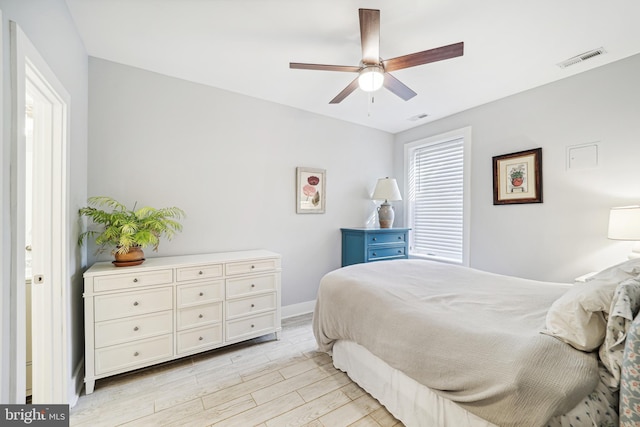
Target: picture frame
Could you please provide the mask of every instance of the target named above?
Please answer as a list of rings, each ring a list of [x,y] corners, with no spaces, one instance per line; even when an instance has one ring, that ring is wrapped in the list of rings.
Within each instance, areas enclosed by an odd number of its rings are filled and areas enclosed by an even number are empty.
[[[326,199],[326,170],[322,169],[303,167],[296,167],[296,213],[301,214],[321,214],[325,213]]]
[[[515,204],[536,203],[542,203],[542,147],[529,150],[516,152],[493,157],[493,205]]]

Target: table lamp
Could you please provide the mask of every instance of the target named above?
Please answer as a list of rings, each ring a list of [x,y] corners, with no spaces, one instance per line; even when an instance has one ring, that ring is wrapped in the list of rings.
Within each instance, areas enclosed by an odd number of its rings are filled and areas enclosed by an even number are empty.
[[[617,207],[611,208],[609,218],[608,238],[615,240],[623,240],[636,241],[628,258],[631,259],[640,258],[640,206],[628,206],[624,207]]]
[[[378,209],[379,224],[380,228],[391,228],[394,220],[394,212],[393,208],[388,201],[398,201],[403,200],[395,178],[384,177],[386,178],[380,178],[377,183],[372,198],[374,200],[385,200]]]

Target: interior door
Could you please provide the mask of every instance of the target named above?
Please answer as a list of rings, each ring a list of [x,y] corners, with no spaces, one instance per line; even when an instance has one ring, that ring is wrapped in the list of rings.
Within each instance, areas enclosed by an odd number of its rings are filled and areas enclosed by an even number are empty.
[[[67,269],[67,176],[69,109],[69,95],[41,56],[16,23],[11,22],[12,74],[12,106],[14,122],[12,128],[12,162],[16,165],[11,176],[11,218],[13,232],[11,249],[12,261],[11,284],[12,288],[11,313],[12,322],[11,339],[11,382],[10,397],[12,402],[21,403],[25,402],[26,380],[26,331],[25,254],[27,227],[31,222],[32,326],[32,403],[65,403],[69,401],[67,382],[68,378],[67,338],[68,298],[65,284],[68,280]],[[32,99],[33,134],[32,151],[31,196],[27,196],[28,170],[25,112],[28,98]],[[26,220],[29,197],[32,209],[31,221]]]

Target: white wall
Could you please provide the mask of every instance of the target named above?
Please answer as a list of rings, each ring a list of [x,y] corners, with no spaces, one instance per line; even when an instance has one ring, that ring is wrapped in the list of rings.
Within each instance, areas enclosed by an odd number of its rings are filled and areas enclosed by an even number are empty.
[[[315,299],[318,283],[324,274],[340,266],[340,227],[364,226],[374,210],[374,203],[367,199],[378,178],[389,174],[392,169],[393,137],[389,134],[272,103],[95,58],[90,59],[89,195],[109,195],[128,205],[135,203],[157,207],[178,206],[187,212],[183,232],[171,241],[162,241],[158,254],[145,250],[146,257],[263,248],[281,253],[283,258],[282,306],[298,304]],[[320,168],[327,170],[327,201],[325,214],[295,214],[295,171],[297,166]],[[97,259],[110,259],[108,252]]]
[[[0,183],[2,202],[0,216],[1,227],[0,286],[2,293],[2,349],[7,349],[9,328],[8,297],[10,274],[10,243],[12,234],[10,216],[10,154],[11,140],[10,135],[12,119],[11,113],[9,21],[14,21],[20,26],[71,96],[71,123],[69,171],[70,190],[68,196],[69,223],[68,228],[70,233],[67,247],[68,269],[70,276],[67,283],[70,299],[67,303],[70,312],[68,338],[70,359],[68,368],[71,375],[83,356],[82,338],[83,334],[82,319],[82,270],[86,259],[76,243],[79,226],[76,210],[86,202],[87,175],[86,171],[88,102],[88,59],[64,0],[0,0],[0,9],[3,15],[2,28],[2,145],[0,153],[1,170]],[[8,378],[7,352],[2,350],[0,372],[0,402],[7,402]]]
[[[485,105],[395,135],[395,171],[399,178],[403,176],[403,147],[405,143],[466,126],[472,126],[471,197],[471,267],[529,278],[556,281],[570,281],[575,277],[625,260],[631,246],[631,242],[617,242],[606,239],[609,207],[640,203],[640,174],[637,169],[640,158],[640,86],[637,79],[640,74],[640,55],[639,55]],[[492,157],[538,147],[543,147],[543,204],[534,204],[493,206],[492,201]],[[566,170],[566,151],[568,146],[597,142],[600,162],[595,169]]]

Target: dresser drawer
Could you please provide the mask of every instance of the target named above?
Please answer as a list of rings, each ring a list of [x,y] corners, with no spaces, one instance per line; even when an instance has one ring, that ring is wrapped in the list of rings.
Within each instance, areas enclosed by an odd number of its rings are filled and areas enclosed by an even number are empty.
[[[378,259],[387,259],[393,257],[398,257],[405,258],[405,246],[394,246],[392,247],[384,247],[368,248],[368,260],[371,261]]]
[[[227,341],[231,341],[238,340],[252,336],[256,336],[274,331],[276,327],[276,312],[269,312],[261,315],[242,318],[227,322],[226,335]]]
[[[95,355],[95,375],[100,375],[105,373],[124,369],[128,370],[169,359],[173,356],[173,334],[168,334],[162,336],[104,348],[96,350]]]
[[[259,313],[265,311],[275,310],[277,305],[275,292],[246,298],[230,300],[226,302],[226,319],[232,319],[241,316],[245,316],[249,314]]]
[[[132,316],[173,309],[173,287],[164,287],[142,291],[123,292],[118,294],[96,296],[94,299],[94,319],[96,322]]]
[[[205,265],[202,265],[190,267],[177,268],[176,273],[176,281],[180,282],[200,279],[204,279],[217,278],[222,277],[223,273],[223,268],[222,264],[209,264]]]
[[[396,243],[405,243],[405,232],[398,232],[396,233],[372,233],[368,234],[367,239],[367,243],[371,245],[377,244]]]
[[[226,279],[226,292],[227,298],[231,298],[243,296],[247,296],[258,293],[271,291],[275,291],[277,287],[277,278],[275,274],[268,275],[263,275],[239,278]]]
[[[180,330],[191,327],[196,326],[218,322],[222,322],[222,302],[218,302],[216,303],[201,305],[179,309],[177,312],[177,329]]]
[[[172,283],[173,279],[173,270],[169,269],[143,272],[136,272],[114,275],[102,276],[98,276],[93,279],[93,291],[98,292],[147,286],[167,284]]]
[[[244,274],[274,270],[278,267],[278,259],[259,259],[254,261],[239,262],[229,263],[225,265],[225,271],[226,275],[235,275]]]
[[[191,329],[177,333],[177,354],[192,352],[202,348],[222,344],[222,324],[217,324],[206,327],[194,329]]]
[[[177,307],[185,307],[200,304],[223,300],[224,296],[224,290],[223,280],[218,281],[177,286],[177,292],[176,296],[177,302]]]
[[[151,314],[95,323],[95,348],[99,348],[122,343],[151,337],[171,333],[173,329],[173,312],[170,310]]]

